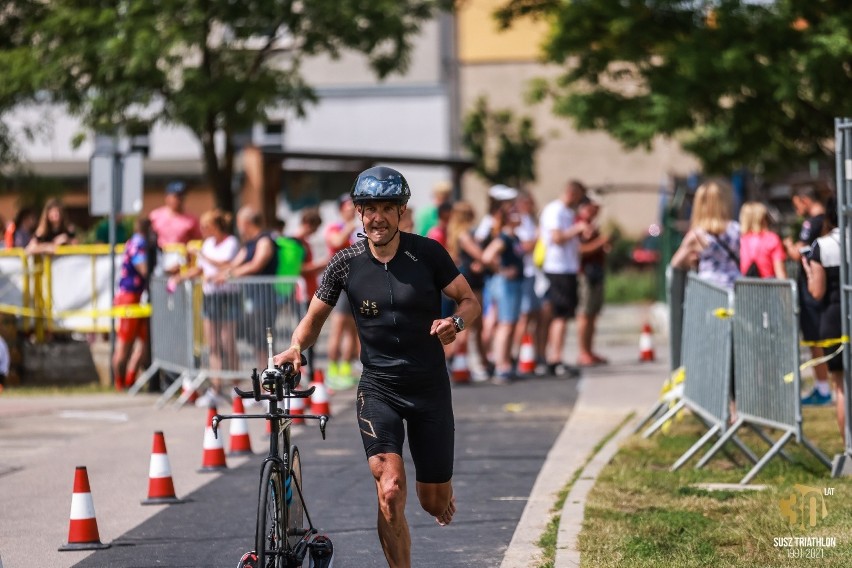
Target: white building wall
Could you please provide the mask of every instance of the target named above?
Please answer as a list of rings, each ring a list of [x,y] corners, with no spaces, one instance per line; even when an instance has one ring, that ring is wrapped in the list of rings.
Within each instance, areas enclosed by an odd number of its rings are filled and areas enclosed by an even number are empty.
[[[430,157],[445,157],[449,155],[448,113],[449,107],[446,96],[440,93],[422,96],[380,96],[378,89],[376,96],[358,97],[329,96],[325,98],[302,119],[289,122],[285,135],[285,147],[293,150],[338,153],[354,153],[368,155],[380,155]],[[398,168],[406,176],[413,191],[411,204],[415,209],[429,202],[431,186],[439,181],[449,179],[449,168],[437,167],[413,166],[405,164],[385,164]]]

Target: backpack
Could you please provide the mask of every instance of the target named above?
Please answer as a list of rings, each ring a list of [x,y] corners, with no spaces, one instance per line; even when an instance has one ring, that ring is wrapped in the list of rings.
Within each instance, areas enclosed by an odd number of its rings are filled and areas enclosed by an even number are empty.
[[[277,247],[277,276],[296,277],[300,275],[305,255],[305,251],[299,241],[291,237],[279,236],[274,241]],[[293,283],[276,283],[275,288],[276,292],[279,297],[286,297],[290,295],[294,287]]]
[[[539,238],[536,243],[533,252],[533,256],[532,256],[534,265],[539,269],[543,268],[546,252],[546,244],[543,238]]]

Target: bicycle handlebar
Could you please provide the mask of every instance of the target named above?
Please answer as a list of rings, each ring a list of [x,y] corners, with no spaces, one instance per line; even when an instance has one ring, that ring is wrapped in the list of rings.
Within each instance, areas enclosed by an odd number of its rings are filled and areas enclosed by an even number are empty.
[[[251,378],[252,384],[252,391],[244,391],[235,386],[234,393],[241,398],[252,398],[257,401],[264,400],[272,400],[281,401],[285,398],[308,398],[315,392],[315,386],[301,391],[295,390],[301,378],[300,373],[295,373],[292,363],[286,363],[281,366],[275,366],[270,363],[270,367],[264,370],[261,375],[258,375],[257,368],[253,369]],[[301,354],[301,365],[307,364],[307,358]],[[268,392],[272,394],[263,394],[263,391]]]

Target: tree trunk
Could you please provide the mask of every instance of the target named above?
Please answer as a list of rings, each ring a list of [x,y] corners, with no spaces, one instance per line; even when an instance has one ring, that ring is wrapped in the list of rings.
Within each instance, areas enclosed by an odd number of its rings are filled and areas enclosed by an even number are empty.
[[[231,181],[233,169],[233,151],[227,151],[221,163],[216,153],[215,142],[215,117],[211,114],[206,118],[204,130],[200,135],[204,156],[205,178],[208,184],[214,191],[216,207],[227,212],[234,212],[233,195],[231,189]],[[232,148],[232,144],[228,141],[227,146]]]

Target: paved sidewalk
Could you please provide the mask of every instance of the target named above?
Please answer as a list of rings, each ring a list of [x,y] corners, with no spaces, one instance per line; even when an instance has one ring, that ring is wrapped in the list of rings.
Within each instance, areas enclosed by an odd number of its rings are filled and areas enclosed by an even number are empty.
[[[582,470],[563,506],[557,541],[556,568],[580,566],[577,538],[582,527],[586,496],[593,486],[598,473],[617,451],[618,442],[627,436],[635,425],[658,398],[660,388],[668,373],[666,339],[658,333],[654,338],[657,361],[652,363],[639,363],[638,338],[642,323],[649,321],[657,330],[656,311],[653,307],[627,306],[623,307],[608,307],[601,318],[598,339],[599,351],[610,358],[610,364],[585,370],[579,388],[579,396],[569,419],[555,443],[537,479],[524,512],[500,568],[532,568],[538,565],[541,550],[536,543],[554,514],[552,510],[558,493],[578,471]],[[622,424],[614,439],[592,457],[595,448]],[[575,360],[573,345],[569,345],[566,361]],[[632,412],[634,416],[627,424],[623,422]],[[574,337],[572,328],[569,332],[569,341]]]

